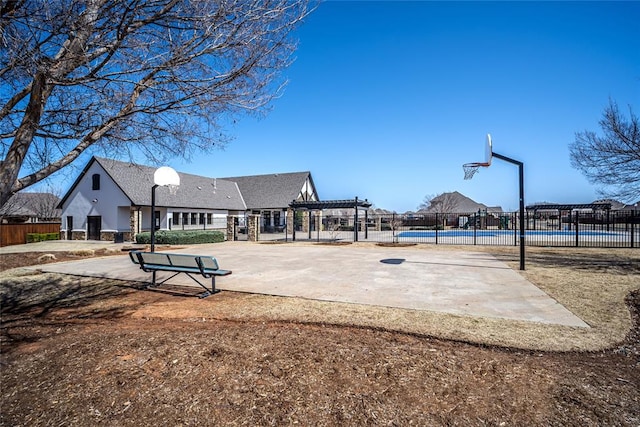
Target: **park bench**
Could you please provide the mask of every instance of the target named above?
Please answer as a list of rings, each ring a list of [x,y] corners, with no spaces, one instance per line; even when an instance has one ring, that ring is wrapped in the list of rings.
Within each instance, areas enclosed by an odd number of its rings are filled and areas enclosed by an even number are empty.
[[[152,273],[152,282],[148,287],[156,287],[161,285],[179,274],[184,273],[206,290],[197,296],[200,298],[204,298],[219,292],[215,285],[215,278],[218,276],[225,276],[231,274],[233,271],[220,269],[216,258],[209,256],[165,253],[161,252],[153,252],[131,251],[129,253],[131,259],[134,264],[138,264],[143,271]],[[156,280],[156,271],[176,273],[158,283]],[[211,287],[210,289],[195,277],[192,275],[200,275],[206,278],[211,278]]]

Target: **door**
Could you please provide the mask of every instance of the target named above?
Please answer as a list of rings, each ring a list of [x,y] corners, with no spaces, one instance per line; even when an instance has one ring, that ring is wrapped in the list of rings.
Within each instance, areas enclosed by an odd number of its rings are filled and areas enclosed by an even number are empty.
[[[88,216],[87,219],[88,230],[88,234],[87,239],[90,240],[100,240],[101,220],[101,216]]]
[[[67,240],[72,240],[73,220],[73,216],[67,216],[66,221],[66,225],[67,231],[66,236]]]

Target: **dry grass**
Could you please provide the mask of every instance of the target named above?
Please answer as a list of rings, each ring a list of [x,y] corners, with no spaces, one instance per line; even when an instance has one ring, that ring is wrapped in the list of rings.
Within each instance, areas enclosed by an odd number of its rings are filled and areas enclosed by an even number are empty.
[[[465,342],[535,350],[558,351],[592,351],[612,347],[623,340],[631,327],[631,317],[623,299],[633,290],[640,288],[640,251],[635,249],[559,248],[534,248],[527,248],[526,269],[521,274],[588,324],[590,328],[569,327],[503,319],[469,317],[437,312],[412,310],[251,294],[241,294],[225,292],[196,305],[189,300],[177,299],[155,306],[142,307],[131,314],[137,318],[150,318],[160,311],[162,318],[207,318],[248,321],[259,319],[289,322],[303,321],[311,324],[350,325],[404,332]],[[516,271],[519,266],[519,250],[514,247],[491,247],[475,246],[473,250],[488,252],[507,263]],[[120,255],[120,251],[102,251],[85,250],[57,254],[57,261],[95,255]],[[468,251],[470,247],[417,245],[414,250],[427,251]],[[61,284],[72,279],[63,275],[46,275]],[[19,262],[28,261],[26,254],[18,254]],[[19,275],[21,270],[13,270],[10,275]],[[363,248],[371,243],[357,243]]]
[[[32,272],[21,268],[0,273],[0,294],[2,298],[0,426],[91,425],[115,426],[188,425],[435,425],[632,426],[640,424],[640,357],[637,328],[624,344],[608,351],[552,353],[539,350],[603,349],[621,342],[633,323],[623,298],[640,283],[637,251],[530,249],[526,277],[591,324],[591,328],[572,328],[495,319],[481,319],[437,313],[225,292],[205,300],[141,291],[124,282]],[[491,252],[517,269],[517,251],[512,248],[477,248]],[[631,305],[637,312],[640,295],[637,291]],[[415,250],[436,250],[431,247],[419,247]],[[23,263],[32,255],[21,254]],[[56,253],[59,261],[68,255]]]

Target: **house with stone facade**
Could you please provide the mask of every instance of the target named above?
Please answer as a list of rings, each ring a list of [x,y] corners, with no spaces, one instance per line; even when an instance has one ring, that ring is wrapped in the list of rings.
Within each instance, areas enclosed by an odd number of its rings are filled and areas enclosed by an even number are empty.
[[[157,187],[155,194],[155,210],[153,222],[157,230],[215,229],[225,232],[229,238],[237,224],[244,225],[248,216],[262,218],[261,229],[282,227],[285,222],[289,204],[294,200],[317,200],[317,195],[310,172],[302,172],[223,178],[206,177],[178,172],[180,184],[174,194],[166,187]],[[150,230],[152,225],[151,198],[155,168],[137,164],[99,157],[92,157],[60,202],[61,216],[61,236],[68,240],[131,240],[136,233]]]

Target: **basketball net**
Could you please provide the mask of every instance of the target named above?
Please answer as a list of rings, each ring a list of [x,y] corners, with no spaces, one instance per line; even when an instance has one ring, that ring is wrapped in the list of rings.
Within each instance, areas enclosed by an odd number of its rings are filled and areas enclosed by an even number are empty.
[[[490,165],[487,163],[480,163],[474,162],[476,163],[471,163],[463,164],[464,176],[464,180],[468,180],[472,179],[474,175],[478,172],[480,167],[486,167]]]
[[[177,194],[178,186],[178,185],[169,184],[168,186],[167,184],[168,190],[169,188],[169,193],[174,196]]]

